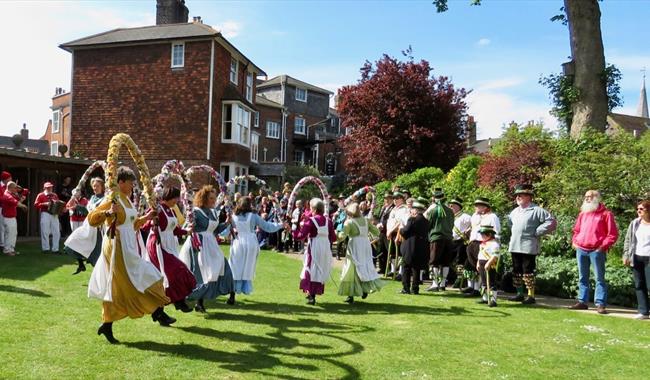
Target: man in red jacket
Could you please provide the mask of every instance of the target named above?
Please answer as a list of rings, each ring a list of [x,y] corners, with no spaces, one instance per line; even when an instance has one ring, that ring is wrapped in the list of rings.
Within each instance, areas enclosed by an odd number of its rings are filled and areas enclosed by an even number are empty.
[[[596,280],[596,286],[594,300],[598,314],[606,314],[607,288],[605,281],[605,268],[606,254],[612,245],[617,241],[618,231],[613,214],[601,202],[601,194],[595,190],[588,190],[585,195],[584,200],[573,231],[572,245],[576,250],[579,274],[579,287],[578,302],[569,308],[579,310],[588,310],[590,265],[593,263]]]
[[[50,182],[46,182],[43,186],[44,191],[38,194],[34,203],[40,214],[40,230],[42,251],[46,254],[50,252],[50,247],[52,253],[56,254],[59,252],[60,236],[59,212],[54,215],[50,213],[50,205],[54,202],[60,201],[58,197],[53,191],[54,185]],[[52,244],[50,245],[49,237],[51,233],[52,237]]]
[[[8,182],[4,193],[0,194],[0,204],[2,205],[3,227],[4,243],[3,252],[9,256],[15,256],[17,253],[15,249],[17,234],[17,222],[16,218],[17,214],[17,208],[19,207],[25,210],[28,208],[25,205],[21,203],[26,198],[18,193],[18,186],[13,182]]]
[[[7,184],[12,181],[12,177],[10,173],[6,171],[2,171],[0,174],[0,198],[2,198],[7,188]],[[0,202],[0,249],[4,249],[4,225],[2,213],[2,202]]]

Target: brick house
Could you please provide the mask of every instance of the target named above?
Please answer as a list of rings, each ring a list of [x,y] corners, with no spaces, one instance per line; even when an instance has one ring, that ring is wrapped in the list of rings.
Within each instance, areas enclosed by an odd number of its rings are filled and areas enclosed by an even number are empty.
[[[336,162],[340,160],[340,151],[337,147],[336,140],[341,134],[338,115],[329,106],[330,98],[334,94],[329,91],[299,80],[287,75],[281,75],[258,84],[257,89],[260,98],[264,98],[284,112],[279,126],[280,136],[280,151],[279,161],[288,164],[301,164],[314,166],[320,171],[328,175],[333,175],[337,168]],[[265,118],[266,112],[260,114],[260,123],[266,126],[268,122]],[[275,113],[275,120],[281,118]],[[325,164],[330,161],[330,165]]]
[[[157,25],[153,26],[113,30],[62,44],[61,48],[72,53],[71,128],[70,144],[73,153],[94,159],[104,159],[110,138],[118,132],[128,133],[139,146],[146,158],[152,173],[156,173],[166,160],[181,159],[186,165],[207,164],[219,169],[225,178],[248,173],[251,162],[251,127],[256,117],[255,97],[257,76],[266,74],[214,29],[195,18],[193,22],[187,23],[187,12],[183,1],[159,1],[157,9]]]
[[[52,106],[50,107],[52,111],[52,119],[48,121],[45,133],[40,139],[48,141],[49,147],[50,155],[59,156],[59,147],[65,145],[65,150],[69,155],[72,151],[70,143],[71,135],[70,111],[71,103],[70,105],[71,96],[70,92],[66,92],[61,88],[56,88],[55,93],[52,99]]]

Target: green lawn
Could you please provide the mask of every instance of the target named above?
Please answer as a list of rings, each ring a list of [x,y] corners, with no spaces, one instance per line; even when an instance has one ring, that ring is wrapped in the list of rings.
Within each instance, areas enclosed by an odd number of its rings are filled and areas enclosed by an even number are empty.
[[[97,378],[178,378],[389,379],[558,378],[637,379],[650,375],[650,367],[645,360],[650,354],[650,323],[536,307],[526,307],[505,301],[492,309],[451,292],[446,294],[398,295],[399,284],[393,281],[379,293],[352,305],[345,304],[331,281],[327,284],[327,294],[319,298],[317,306],[308,306],[297,288],[301,262],[267,251],[261,254],[253,295],[239,297],[237,306],[226,306],[223,299],[207,303],[208,314],[183,314],[168,307],[168,313],[179,320],[173,327],[165,328],[153,323],[150,317],[115,322],[113,331],[122,344],[112,346],[96,334],[101,314],[100,302],[86,298],[86,287],[90,271],[72,277],[75,265],[69,256],[43,256],[33,244],[17,247],[24,253],[16,257],[0,256],[0,378],[22,379]]]

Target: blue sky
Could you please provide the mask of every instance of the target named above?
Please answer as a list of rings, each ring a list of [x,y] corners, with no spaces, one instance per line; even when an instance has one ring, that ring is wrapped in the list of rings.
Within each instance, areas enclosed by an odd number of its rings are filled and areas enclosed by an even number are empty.
[[[550,107],[546,90],[537,83],[541,74],[557,72],[570,54],[568,31],[562,24],[548,21],[562,6],[561,0],[531,1],[485,0],[480,7],[469,6],[469,0],[450,0],[449,12],[438,14],[430,1],[218,1],[186,0],[191,16],[201,16],[204,22],[218,29],[247,56],[271,76],[286,74],[332,90],[344,85],[355,83],[359,76],[359,68],[366,60],[375,61],[385,53],[396,57],[411,44],[416,59],[427,59],[435,69],[434,74],[449,76],[456,86],[474,90],[468,100],[470,111],[477,119],[480,138],[497,137],[503,124],[512,121],[542,120],[552,129],[557,123],[548,113]],[[70,88],[70,54],[58,48],[60,43],[115,28],[155,24],[155,0],[139,1],[0,1],[0,14],[11,15],[0,26],[0,35],[17,37],[8,39],[0,65],[0,102],[3,112],[0,134],[9,135],[16,133],[24,121],[29,125],[31,137],[41,137],[50,116],[49,108],[55,87]],[[638,100],[643,66],[650,68],[650,35],[646,26],[650,16],[650,0],[606,0],[601,3],[603,36],[607,61],[616,64],[623,72],[622,93],[625,103],[618,112],[634,114]]]

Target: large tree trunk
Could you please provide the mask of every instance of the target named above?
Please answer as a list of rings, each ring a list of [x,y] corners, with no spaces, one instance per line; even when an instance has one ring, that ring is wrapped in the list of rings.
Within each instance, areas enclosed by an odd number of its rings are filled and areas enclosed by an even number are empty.
[[[583,130],[588,127],[604,131],[608,112],[608,106],[605,82],[603,76],[605,65],[604,51],[600,26],[600,12],[598,0],[564,0],[565,10],[567,15],[571,42],[571,52],[575,65],[574,85],[579,91],[579,100],[572,105],[573,117],[571,125],[571,136],[575,138],[579,137]]]

